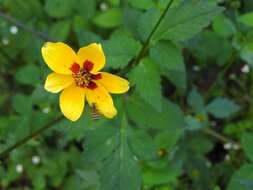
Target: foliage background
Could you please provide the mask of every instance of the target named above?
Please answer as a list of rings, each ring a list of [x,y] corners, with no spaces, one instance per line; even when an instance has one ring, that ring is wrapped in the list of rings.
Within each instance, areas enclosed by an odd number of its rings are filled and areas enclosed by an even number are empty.
[[[127,95],[113,97],[119,114],[115,119],[109,120],[102,118],[97,121],[91,120],[89,108],[78,122],[73,123],[63,119],[57,122],[52,128],[37,136],[2,159],[0,167],[0,189],[7,190],[41,190],[45,189],[52,190],[141,190],[248,190],[253,189],[253,162],[252,105],[251,98],[253,93],[251,68],[253,64],[253,0],[174,0],[166,13],[169,0],[11,0],[0,0],[0,113],[0,151],[4,150],[33,131],[44,126],[59,115],[58,95],[49,94],[43,88],[45,78],[49,71],[42,59],[40,49],[45,41],[63,41],[69,44],[76,50],[80,47],[92,42],[101,42],[107,57],[107,70],[128,78],[131,83],[131,90]],[[150,33],[163,14],[161,22],[151,37]]]

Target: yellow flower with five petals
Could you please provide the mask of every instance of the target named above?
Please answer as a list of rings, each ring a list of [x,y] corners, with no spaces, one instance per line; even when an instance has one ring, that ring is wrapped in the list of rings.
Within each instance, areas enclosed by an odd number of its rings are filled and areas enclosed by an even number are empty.
[[[115,75],[105,72],[100,71],[105,65],[106,59],[102,48],[100,44],[94,43],[79,49],[76,54],[71,47],[61,42],[47,42],[41,49],[44,61],[53,72],[48,75],[45,84],[44,88],[51,93],[56,93],[61,92],[59,100],[60,108],[65,117],[72,121],[76,121],[82,115],[85,105],[85,100],[87,100],[90,106],[95,105],[97,110],[106,117],[111,118],[117,114],[117,110],[114,106],[110,93],[115,94],[119,94],[127,92],[129,88],[129,83],[127,80]]]

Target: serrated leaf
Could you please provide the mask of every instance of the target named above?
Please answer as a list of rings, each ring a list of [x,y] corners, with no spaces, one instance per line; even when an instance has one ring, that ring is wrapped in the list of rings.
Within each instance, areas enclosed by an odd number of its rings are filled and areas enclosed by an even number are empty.
[[[127,139],[128,137],[127,131],[125,127],[127,127],[127,124],[124,117],[121,125],[120,134],[120,144],[110,157],[103,163],[101,170],[101,189],[104,190],[139,190],[141,186],[141,176],[140,169],[136,160],[129,147]]]
[[[183,41],[191,39],[194,35],[198,33],[205,27],[209,25],[211,20],[217,15],[221,13],[224,9],[222,7],[218,7],[214,2],[208,2],[204,0],[189,0],[182,3],[182,4],[175,8],[170,9],[166,14],[161,24],[158,28],[156,32],[153,37],[153,41],[157,41],[161,39],[167,39],[175,41]]]
[[[156,110],[148,104],[144,102],[143,101],[140,97],[136,95],[132,95],[128,100],[126,105],[128,114],[130,119],[134,121],[138,126],[146,128],[159,129],[168,130],[172,132],[175,132],[175,130],[182,130],[185,123],[184,124],[184,119],[183,114],[179,107],[175,104],[163,98],[162,101],[162,108],[161,112],[160,112]]]
[[[87,162],[92,162],[99,161],[109,156],[115,148],[118,143],[118,131],[116,128],[108,126],[100,126],[98,127],[93,129],[87,132],[86,136],[85,134],[86,140],[84,143],[85,150],[84,155],[83,154],[84,158]]]
[[[210,103],[208,104],[206,108],[207,112],[208,112],[214,116],[221,119],[224,118],[230,117],[231,116],[240,110],[240,106],[239,106],[236,104],[231,100],[227,98],[222,98],[220,97],[215,99]]]
[[[141,40],[143,41],[147,40],[147,39],[155,25],[159,18],[160,14],[160,13],[157,9],[153,9],[153,8],[147,11],[143,14],[141,16],[139,20],[138,21],[138,28],[139,36],[141,36]],[[148,23],[147,21],[148,19]]]
[[[121,9],[117,8],[112,8],[104,12],[102,12],[96,16],[93,20],[96,25],[103,28],[113,28],[119,26],[122,22],[122,13]]]
[[[131,149],[133,152],[139,159],[144,160],[151,160],[156,158],[156,155],[157,147],[152,138],[145,130],[141,129],[139,130],[129,130],[129,142]]]
[[[170,79],[175,86],[181,89],[185,90],[186,88],[186,74],[183,56],[180,49],[170,42],[168,41],[163,41],[158,43],[153,47],[151,48],[150,52],[150,56],[160,67],[161,72]]]
[[[126,8],[125,10],[124,8],[123,17],[123,26],[133,33],[135,37],[139,39],[140,38],[138,30],[139,26],[139,20],[141,16],[144,13],[141,11],[136,9],[130,8]]]
[[[126,66],[133,57],[137,55],[139,51],[141,46],[139,42],[136,41],[132,38],[127,36],[123,36],[121,37],[114,37],[111,39],[105,42],[103,45],[107,59],[107,65],[108,67],[117,68],[122,68]]]
[[[129,77],[131,84],[135,85],[136,86],[136,90],[145,101],[159,111],[161,110],[161,102],[162,96],[161,92],[160,75],[159,70],[153,61],[149,58],[145,58],[133,69],[132,70],[129,76]]]

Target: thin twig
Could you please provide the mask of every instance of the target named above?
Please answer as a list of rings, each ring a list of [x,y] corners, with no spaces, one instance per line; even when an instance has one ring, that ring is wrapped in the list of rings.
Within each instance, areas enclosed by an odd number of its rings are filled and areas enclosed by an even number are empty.
[[[0,160],[2,160],[9,155],[9,153],[18,147],[22,145],[33,138],[47,129],[51,128],[52,127],[57,123],[63,119],[63,116],[62,115],[56,118],[46,125],[39,129],[35,131],[23,138],[17,142],[0,153]]]
[[[35,35],[44,40],[49,41],[55,41],[45,33],[44,33],[33,28],[29,27],[20,21],[19,21],[16,19],[15,19],[1,11],[0,12],[0,17],[7,21],[8,21],[8,22],[13,24],[21,29],[22,29]]]

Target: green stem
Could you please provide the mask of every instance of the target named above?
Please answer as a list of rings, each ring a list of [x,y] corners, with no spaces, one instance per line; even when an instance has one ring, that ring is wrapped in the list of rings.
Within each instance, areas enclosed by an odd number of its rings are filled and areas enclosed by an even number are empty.
[[[170,0],[165,9],[161,15],[159,19],[155,25],[153,29],[149,35],[147,39],[144,43],[140,51],[134,60],[131,62],[124,68],[122,70],[120,73],[123,74],[127,73],[132,67],[140,63],[140,61],[145,54],[148,49],[150,42],[154,34],[158,28],[162,21],[168,10],[171,6],[173,4],[174,0]]]
[[[213,130],[209,128],[205,128],[204,127],[203,132],[215,138],[224,143],[227,143],[238,144],[240,143],[233,141],[235,140],[232,140],[225,136],[221,134],[220,134]]]
[[[0,153],[0,160],[2,160],[9,155],[9,153],[18,147],[22,145],[33,138],[41,133],[47,129],[51,128],[52,127],[57,123],[63,119],[63,116],[62,115],[56,118],[46,125],[39,129],[33,132],[20,140]]]
[[[5,14],[4,12],[0,11],[0,17],[7,21],[7,22],[11,23],[24,30],[31,33],[44,40],[49,41],[55,41],[51,38],[46,34],[40,31],[39,31],[27,26],[21,22],[15,19],[10,16]]]

